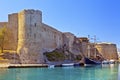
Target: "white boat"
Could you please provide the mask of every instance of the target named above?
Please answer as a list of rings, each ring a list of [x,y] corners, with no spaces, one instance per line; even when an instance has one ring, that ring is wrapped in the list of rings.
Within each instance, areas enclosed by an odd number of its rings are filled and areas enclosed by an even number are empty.
[[[109,62],[110,64],[114,64],[116,62],[114,60],[110,60]]]
[[[109,60],[104,60],[103,59],[102,64],[109,64],[110,63]]]
[[[48,68],[54,68],[56,66],[54,65],[48,65]]]
[[[74,66],[74,63],[65,63],[61,65],[64,67]]]

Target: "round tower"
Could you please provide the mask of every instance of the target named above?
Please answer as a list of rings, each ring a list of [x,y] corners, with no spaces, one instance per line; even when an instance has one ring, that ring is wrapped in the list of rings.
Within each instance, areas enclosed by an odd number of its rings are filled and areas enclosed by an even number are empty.
[[[43,61],[42,57],[43,58],[41,54],[40,56],[40,49],[38,43],[39,45],[39,40],[36,38],[39,38],[39,33],[40,27],[42,24],[42,12],[37,10],[33,10],[32,9],[28,10],[24,10],[18,13],[18,27],[19,25],[18,32],[18,47],[17,52],[20,56],[21,63],[39,63],[43,62],[42,59]]]

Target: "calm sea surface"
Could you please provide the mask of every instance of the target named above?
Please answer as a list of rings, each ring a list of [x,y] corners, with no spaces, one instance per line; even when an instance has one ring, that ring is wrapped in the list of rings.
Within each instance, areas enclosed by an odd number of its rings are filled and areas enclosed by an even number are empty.
[[[115,65],[111,64],[113,65],[107,65],[97,66],[81,67],[63,67],[47,68],[13,68],[9,69],[1,68],[0,71],[0,80],[120,80],[120,65]]]

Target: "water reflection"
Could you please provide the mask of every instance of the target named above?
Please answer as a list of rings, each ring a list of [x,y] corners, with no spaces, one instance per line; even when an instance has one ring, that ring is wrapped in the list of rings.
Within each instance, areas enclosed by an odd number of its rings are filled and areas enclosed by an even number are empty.
[[[118,70],[118,80],[120,80],[120,65],[119,63]]]
[[[109,76],[109,80],[119,80],[120,78],[118,78],[119,70],[120,68],[119,67],[120,65],[118,64],[105,64],[103,65],[102,66],[103,70],[106,71],[106,76]]]
[[[116,65],[112,64],[113,65],[108,65],[96,66],[80,67],[64,67],[50,68],[52,69],[48,68],[18,68],[4,69],[0,69],[0,80],[120,80],[120,65]]]

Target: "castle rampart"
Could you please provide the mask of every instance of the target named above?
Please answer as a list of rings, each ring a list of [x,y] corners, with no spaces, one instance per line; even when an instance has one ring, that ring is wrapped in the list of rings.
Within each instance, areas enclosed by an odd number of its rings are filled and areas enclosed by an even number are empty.
[[[5,46],[7,46],[9,50],[13,50],[16,51],[17,50],[18,38],[18,13],[12,13],[14,14],[9,14],[8,17],[8,28],[10,32],[11,36],[9,38],[9,43]]]
[[[0,28],[8,26],[8,22],[0,22]]]
[[[67,32],[69,33],[63,33],[57,30],[50,26],[43,23],[42,20],[42,12],[38,10],[28,9],[30,10],[24,10],[18,13],[9,14],[8,18],[8,22],[0,22],[0,27],[2,27],[7,26],[8,30],[9,28],[11,32],[11,36],[9,39],[9,45],[7,42],[4,49],[14,50],[18,53],[20,60],[21,63],[45,63],[43,53],[45,52],[49,52],[55,50],[56,48],[61,49],[65,48],[66,50],[67,55],[69,52],[75,54],[75,55],[79,55],[82,53],[85,55],[83,56],[88,56],[87,53],[87,47],[89,40],[86,38],[82,38],[80,39],[75,37],[74,34]],[[108,54],[107,51],[108,51],[110,55],[115,55],[115,57],[108,57],[111,58],[117,59],[116,52],[116,46],[112,45],[109,46],[108,44],[104,47],[103,43],[102,45],[97,45],[98,51],[106,58],[109,58],[104,54]],[[98,48],[98,46],[102,47],[102,51],[101,48]],[[106,49],[106,46],[108,48]],[[105,50],[103,50],[104,48],[105,48]],[[107,52],[102,52],[105,51]],[[84,41],[85,40],[87,41]]]
[[[97,48],[98,52],[102,55],[104,59],[109,59],[110,60],[111,59],[118,60],[118,57],[116,44],[108,43],[97,43],[95,47]]]
[[[44,62],[43,55],[42,53],[49,50],[53,50],[57,48],[60,48],[62,46],[63,42],[62,38],[62,34],[61,32],[56,30],[49,26],[43,23],[42,23],[41,19],[42,21],[42,17],[41,15],[42,13],[37,10],[38,11],[34,10],[25,10],[23,11],[19,13],[18,12],[19,25],[18,32],[19,30],[18,35],[18,47],[17,51],[20,55],[21,61],[23,63],[29,63]],[[33,56],[34,54],[34,58]],[[28,57],[29,55],[29,59]]]

